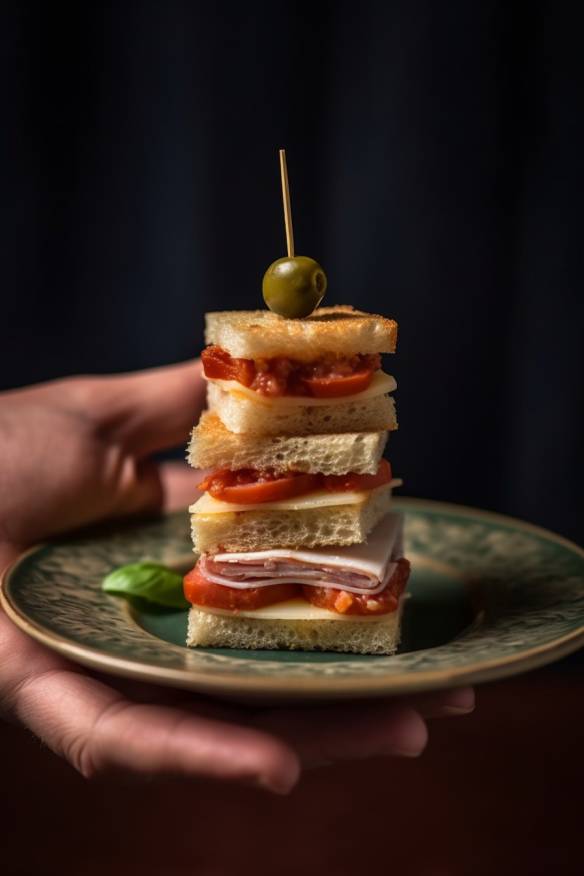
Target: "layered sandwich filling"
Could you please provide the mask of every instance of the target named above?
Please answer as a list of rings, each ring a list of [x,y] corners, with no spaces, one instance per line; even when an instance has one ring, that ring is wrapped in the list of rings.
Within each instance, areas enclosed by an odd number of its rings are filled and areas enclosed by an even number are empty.
[[[234,358],[220,346],[213,345],[206,348],[201,355],[205,375],[209,380],[224,381],[233,381],[261,396],[276,398],[289,396],[327,399],[340,398],[360,394],[370,387],[375,375],[381,369],[381,358],[379,354],[361,354],[346,356],[335,354],[325,354],[308,363],[285,357],[258,359]]]
[[[236,504],[249,505],[280,501],[309,494],[317,491],[342,492],[356,492],[374,489],[392,482],[391,466],[387,460],[382,459],[375,474],[362,474],[350,473],[342,475],[309,474],[295,471],[277,472],[273,470],[242,469],[233,471],[228,468],[215,470],[199,484],[198,489],[209,494],[215,499]]]
[[[234,611],[247,611],[300,598],[313,605],[343,615],[374,615],[385,614],[396,610],[409,576],[409,563],[403,556],[403,518],[397,514],[389,514],[376,526],[367,543],[321,550],[292,550],[282,549],[235,553],[203,554],[194,568],[184,577],[185,596],[192,604]]]

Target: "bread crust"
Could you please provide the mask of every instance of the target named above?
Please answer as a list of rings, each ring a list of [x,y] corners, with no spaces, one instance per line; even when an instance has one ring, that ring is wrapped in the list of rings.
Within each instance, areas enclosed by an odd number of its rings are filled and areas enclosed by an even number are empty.
[[[187,453],[189,464],[195,468],[228,468],[235,470],[243,468],[268,469],[278,472],[297,471],[330,475],[341,475],[350,472],[361,474],[372,474],[376,472],[386,444],[388,435],[387,431],[364,431],[336,434],[298,435],[262,435],[230,432],[215,413],[207,411],[202,414],[198,425],[193,429]]]
[[[360,401],[356,400],[315,407],[296,405],[290,407],[261,405],[245,396],[225,391],[216,383],[208,381],[208,401],[210,409],[219,416],[227,429],[237,434],[264,435],[300,435],[333,434],[358,431],[384,431],[397,429],[394,398],[386,395],[377,396]]]
[[[214,613],[193,606],[189,613],[187,643],[188,647],[221,647],[241,649],[277,649],[390,655],[396,652],[400,638],[400,625],[403,602],[401,599],[398,611],[363,622],[343,618],[338,620],[269,620]]]
[[[390,486],[373,489],[364,501],[354,504],[337,505],[299,510],[260,510],[219,513],[192,513],[191,518],[191,529],[194,551],[198,553],[236,552],[282,548],[312,548],[329,545],[347,545],[364,542],[373,528],[391,509],[392,492]]]
[[[396,348],[398,326],[394,320],[356,310],[349,305],[339,305],[331,307],[322,307],[305,319],[285,319],[268,310],[246,311],[227,311],[206,313],[205,343],[219,345],[235,357],[255,359],[283,356],[300,361],[311,361],[328,353],[343,355],[393,353]]]

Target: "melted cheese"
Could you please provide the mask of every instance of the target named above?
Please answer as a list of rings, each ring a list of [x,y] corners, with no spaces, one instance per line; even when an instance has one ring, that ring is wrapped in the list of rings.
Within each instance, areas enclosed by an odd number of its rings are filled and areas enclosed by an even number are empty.
[[[324,490],[315,491],[306,495],[278,501],[250,504],[240,504],[227,502],[216,499],[208,493],[204,493],[198,501],[189,507],[189,513],[194,514],[210,514],[229,513],[247,511],[271,511],[275,510],[290,511],[301,511],[334,506],[357,504],[363,503],[374,493],[401,485],[402,481],[398,479],[394,479],[388,484],[374,490],[353,492],[349,491],[340,491],[336,492]]]
[[[237,381],[205,378],[233,396],[246,399],[268,407],[312,407],[350,403],[364,400],[386,394],[395,390],[397,386],[395,378],[381,371],[376,371],[368,388],[356,394],[333,398],[316,398],[305,396],[284,396],[272,397],[263,395],[245,386]]]
[[[373,616],[363,615],[345,615],[315,606],[302,599],[295,599],[248,611],[240,611],[236,612],[203,606],[193,606],[199,611],[219,615],[233,617],[242,617],[267,620],[288,620],[295,621],[326,620],[360,622],[369,623],[382,622],[395,615],[393,613]]]

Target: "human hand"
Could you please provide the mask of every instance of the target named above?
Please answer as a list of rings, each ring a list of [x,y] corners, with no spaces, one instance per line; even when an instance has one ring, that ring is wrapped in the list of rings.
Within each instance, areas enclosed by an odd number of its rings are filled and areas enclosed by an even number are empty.
[[[23,634],[0,611],[0,707],[7,716],[24,724],[86,777],[113,770],[149,774],[177,774],[243,781],[283,794],[294,786],[302,768],[336,761],[392,754],[408,756],[420,755],[428,739],[424,718],[465,713],[473,709],[473,692],[467,689],[412,698],[329,706],[300,706],[278,709],[227,705],[182,692],[97,676],[61,658]],[[149,458],[153,452],[184,442],[203,405],[204,390],[198,363],[115,377],[70,379],[0,395],[0,449],[4,463],[0,485],[0,567],[13,560],[26,544],[105,518],[185,505],[192,500],[197,477],[187,466],[173,464],[157,467]]]
[[[111,517],[121,517],[162,508],[166,485],[171,485],[175,504],[182,497],[185,505],[194,497],[197,474],[186,466],[157,466],[150,457],[154,452],[185,444],[190,429],[202,410],[205,390],[199,361],[130,375],[99,377],[74,377],[0,394],[0,450],[2,457],[0,476],[0,547],[15,549],[75,528]]]

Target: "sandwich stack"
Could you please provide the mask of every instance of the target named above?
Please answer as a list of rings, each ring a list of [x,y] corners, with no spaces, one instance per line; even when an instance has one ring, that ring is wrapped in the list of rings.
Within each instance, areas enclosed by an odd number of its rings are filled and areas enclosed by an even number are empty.
[[[191,605],[187,645],[213,647],[321,650],[392,654],[398,645],[402,597],[409,575],[409,562],[403,557],[401,516],[391,511],[392,489],[399,484],[383,456],[389,431],[397,428],[393,398],[396,381],[381,369],[381,354],[395,352],[398,325],[392,320],[341,306],[320,308],[305,319],[289,319],[268,311],[208,313],[206,320],[206,344],[202,359],[208,386],[208,409],[192,432],[188,453],[190,465],[210,472],[200,485],[203,495],[189,508],[197,563],[185,577],[185,594]]]

